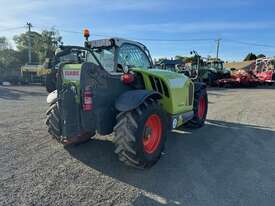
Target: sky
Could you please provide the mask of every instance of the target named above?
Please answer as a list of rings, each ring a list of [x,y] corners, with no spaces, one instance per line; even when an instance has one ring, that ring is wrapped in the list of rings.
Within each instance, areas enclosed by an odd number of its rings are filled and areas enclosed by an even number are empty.
[[[177,55],[190,56],[190,51],[195,50],[203,56],[215,56],[216,50],[216,39],[221,39],[220,50],[220,57],[225,60],[241,60],[250,52],[258,54],[263,53],[269,56],[275,56],[275,0],[232,0],[228,1],[216,0],[198,0],[194,1],[186,0],[140,0],[136,1],[130,0],[0,0],[0,36],[7,36],[12,42],[12,36],[20,33],[26,31],[26,23],[31,21],[34,31],[39,31],[53,27],[57,29],[63,37],[64,44],[73,45],[83,45],[84,40],[81,33],[84,28],[89,28],[91,32],[91,39],[105,38],[97,35],[121,37],[140,41],[148,47],[153,57],[157,58],[162,57],[171,57]]]

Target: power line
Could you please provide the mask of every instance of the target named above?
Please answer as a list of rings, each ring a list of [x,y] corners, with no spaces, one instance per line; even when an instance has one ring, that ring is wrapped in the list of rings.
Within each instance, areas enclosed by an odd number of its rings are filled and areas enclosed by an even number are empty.
[[[17,30],[25,28],[26,27],[22,26],[20,27],[16,27],[8,28],[0,29],[0,32],[9,31],[13,30]]]
[[[217,42],[217,46],[216,53],[219,53],[221,39],[211,38],[200,38],[182,39],[169,39],[151,38],[141,38],[129,37],[127,38],[133,39],[139,41],[158,42],[198,42],[209,41],[213,41]],[[233,43],[245,45],[255,46],[260,47],[264,47],[275,48],[275,45],[262,44],[250,42],[240,41],[242,40],[227,39],[223,39],[223,41],[231,42]],[[68,30],[60,29],[59,30],[57,26],[57,30],[58,30],[61,32],[75,34],[82,34],[82,32],[78,31]],[[112,35],[102,34],[96,33],[91,34],[94,36],[103,37],[113,37]]]
[[[26,24],[28,29],[28,62],[30,65],[32,60],[31,49],[32,51],[31,44],[31,28],[33,27],[31,23],[30,22],[26,22],[28,23]]]
[[[223,39],[223,40],[234,43],[239,44],[252,46],[263,47],[271,48],[275,48],[275,45],[262,44],[250,42],[241,41],[239,40],[227,39]]]
[[[129,39],[133,39],[138,41],[157,42],[203,42],[212,41],[217,42],[216,54],[218,57],[220,48],[220,43],[221,39],[209,38],[200,38],[180,39],[174,39],[168,38],[164,39],[160,38],[142,38],[128,37]],[[226,38],[227,39],[223,39],[223,42],[229,42],[242,45],[245,45],[258,47],[275,48],[275,45],[264,44],[251,42],[246,42],[246,41],[230,39]],[[59,31],[64,33],[77,34],[82,34],[82,31],[68,30],[57,27],[53,27],[51,28],[55,28]],[[106,34],[97,33],[93,33],[92,36],[109,38],[114,36]],[[25,28],[23,25],[22,27],[18,27],[10,28],[0,29],[0,32],[3,31],[17,30],[20,29]],[[43,29],[48,27],[32,26],[35,28]]]
[[[188,39],[161,39],[145,38],[134,38],[134,39],[142,41],[160,42],[190,42],[205,41],[215,41],[215,39],[204,39],[200,38]]]
[[[139,40],[140,41],[163,42],[184,42],[201,41],[215,41],[215,39],[206,38],[202,38],[186,39],[166,39],[150,38],[139,38],[131,37],[131,39]],[[59,31],[67,33],[78,34],[82,34],[82,32],[69,30],[58,29]],[[91,35],[95,36],[104,37],[112,37],[111,35],[103,34],[94,33]]]
[[[216,40],[217,44],[216,57],[217,60],[219,57],[220,43],[221,39],[218,39]]]
[[[201,38],[183,39],[168,39],[150,38],[137,38],[133,37],[129,39],[134,39],[139,41],[158,42],[192,42],[213,41],[217,42],[217,55],[219,55],[220,46],[220,42],[222,39],[208,38]],[[275,48],[275,45],[262,44],[249,42],[242,41],[238,40],[228,39],[224,39],[222,40],[225,41],[239,44],[246,45],[261,47],[264,47]],[[78,34],[82,34],[82,32],[69,30],[57,29],[60,31],[66,33]],[[93,36],[106,37],[112,37],[111,35],[94,33]]]

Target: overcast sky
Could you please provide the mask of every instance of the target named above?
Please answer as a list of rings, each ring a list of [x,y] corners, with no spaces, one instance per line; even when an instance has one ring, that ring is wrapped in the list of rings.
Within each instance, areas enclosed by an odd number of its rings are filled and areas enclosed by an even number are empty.
[[[0,36],[6,36],[10,38],[14,35],[26,30],[23,26],[29,21],[34,25],[33,30],[37,31],[54,26],[59,29],[65,44],[82,45],[83,41],[82,35],[77,33],[82,31],[84,27],[90,28],[91,32],[91,38],[100,38],[92,34],[104,34],[110,36],[115,36],[133,39],[141,39],[141,42],[147,45],[151,51],[153,57],[158,57],[180,55],[189,55],[190,50],[196,50],[204,56],[215,54],[216,44],[214,39],[222,38],[220,56],[227,60],[238,60],[243,58],[248,52],[263,53],[271,56],[275,56],[275,1],[243,0],[232,0],[228,1],[216,0],[199,0],[195,1],[179,0],[172,0],[168,1],[160,0],[140,0],[136,1],[126,0],[0,0]],[[152,40],[159,39],[171,40],[166,42],[148,41],[148,39]],[[252,43],[260,44],[259,46],[240,43]],[[192,40],[194,41],[172,41],[173,40]],[[17,27],[13,31],[8,29]],[[64,31],[75,31],[70,33]]]

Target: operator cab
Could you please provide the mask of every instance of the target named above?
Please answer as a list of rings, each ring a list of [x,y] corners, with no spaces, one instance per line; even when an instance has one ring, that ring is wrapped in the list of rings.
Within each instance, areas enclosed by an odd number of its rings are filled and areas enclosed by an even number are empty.
[[[109,38],[111,39],[106,39],[87,41],[85,43],[85,48],[92,50],[94,54],[88,53],[87,60],[89,62],[93,61],[94,55],[102,65],[104,69],[110,73],[120,73],[124,72],[126,73],[129,68],[137,67],[149,69],[153,67],[152,59],[149,50],[141,43],[128,40],[120,38]]]
[[[222,71],[224,67],[224,62],[223,61],[219,61],[215,60],[216,61],[209,61],[207,64],[208,68],[214,68],[218,71]]]

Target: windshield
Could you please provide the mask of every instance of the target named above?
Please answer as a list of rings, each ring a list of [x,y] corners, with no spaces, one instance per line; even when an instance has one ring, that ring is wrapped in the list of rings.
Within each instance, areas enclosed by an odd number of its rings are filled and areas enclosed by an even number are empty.
[[[106,71],[110,72],[114,71],[114,55],[113,48],[111,47],[107,48],[98,48],[92,49],[93,52],[95,56],[101,64]],[[87,57],[87,62],[91,62],[97,64],[96,60],[95,59],[92,54],[88,52]]]
[[[63,50],[58,53],[57,54],[54,58],[50,59],[48,66],[49,68],[58,69],[61,62],[62,63],[67,63],[78,64],[82,63],[86,61],[86,55],[87,51],[79,49],[80,48],[73,48],[71,49]]]
[[[141,48],[136,45],[125,43],[119,48],[118,57],[118,64],[130,66],[128,67],[137,67],[146,68],[146,69],[150,67],[150,62],[147,55],[146,54]]]
[[[208,67],[210,68],[214,68],[218,70],[222,70],[223,68],[223,63],[219,62],[211,62],[213,63],[208,63]]]

